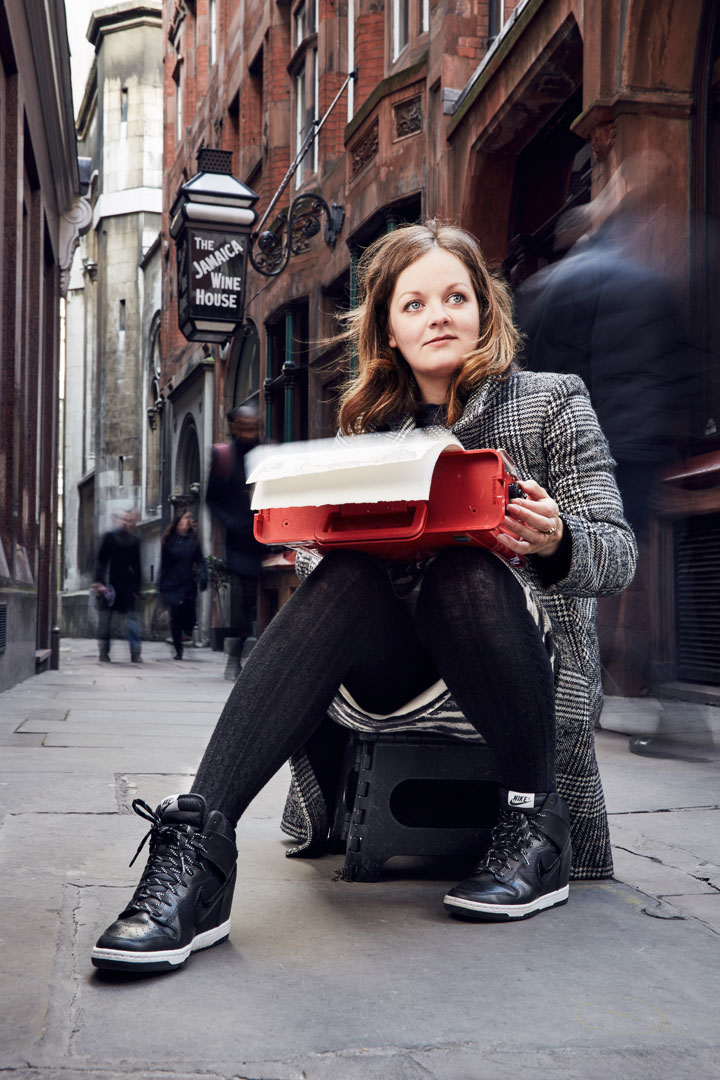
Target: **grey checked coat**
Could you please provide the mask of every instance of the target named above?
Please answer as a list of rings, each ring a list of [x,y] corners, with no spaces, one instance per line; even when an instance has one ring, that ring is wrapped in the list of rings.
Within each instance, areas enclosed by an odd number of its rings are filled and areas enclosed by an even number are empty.
[[[452,430],[466,449],[497,448],[507,451],[521,479],[535,479],[556,501],[573,544],[568,576],[551,584],[543,584],[539,571],[541,559],[524,570],[508,569],[518,575],[550,619],[557,656],[556,695],[558,789],[568,803],[572,822],[573,878],[601,878],[613,874],[605,804],[594,751],[594,726],[601,707],[600,663],[596,627],[596,597],[622,591],[632,581],[638,552],[633,534],[624,517],[608,445],[599,427],[583,382],[575,376],[514,371],[509,378],[489,377],[475,393]],[[294,791],[283,827],[302,842],[296,853],[316,849],[323,816],[312,803],[319,793],[303,753],[293,761]],[[468,727],[446,690],[433,703],[424,702],[417,719],[436,715],[447,730],[452,720]],[[338,697],[331,715],[350,726],[363,728],[361,710]],[[312,570],[314,560],[303,555],[298,557],[298,572],[302,577]],[[399,437],[414,428],[414,420],[408,417],[397,429]]]

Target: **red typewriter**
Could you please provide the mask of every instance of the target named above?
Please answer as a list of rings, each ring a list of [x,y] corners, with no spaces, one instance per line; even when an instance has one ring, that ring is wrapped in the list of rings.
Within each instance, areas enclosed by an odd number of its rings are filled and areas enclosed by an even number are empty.
[[[424,479],[419,483],[394,479],[393,488],[411,487],[413,497],[368,501],[368,478],[359,470],[345,483],[349,474],[343,472],[343,482],[334,484],[332,494],[341,498],[315,504],[325,496],[313,484],[312,476],[296,476],[293,483],[298,492],[291,496],[286,477],[262,480],[256,486],[253,507],[258,509],[254,526],[255,537],[264,544],[317,550],[324,554],[338,548],[351,548],[386,560],[407,562],[425,558],[448,546],[479,545],[512,559],[507,548],[498,541],[509,499],[524,497],[512,464],[503,451],[490,449],[465,450],[453,439],[431,455],[434,460],[423,464]],[[300,501],[304,484],[313,505],[278,505],[278,501]],[[360,488],[358,502],[345,497]],[[258,479],[256,470],[252,470],[247,480]]]

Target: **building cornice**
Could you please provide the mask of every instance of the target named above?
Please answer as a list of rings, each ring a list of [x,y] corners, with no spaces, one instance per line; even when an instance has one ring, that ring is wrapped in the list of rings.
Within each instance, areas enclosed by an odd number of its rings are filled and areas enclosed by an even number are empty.
[[[92,227],[96,229],[100,221],[112,217],[143,213],[162,214],[162,192],[161,188],[139,187],[111,192],[103,192],[98,198],[93,209]]]
[[[39,98],[43,105],[42,113],[47,147],[55,188],[58,212],[62,213],[71,208],[79,190],[76,130],[74,120],[69,48],[64,3],[44,4],[24,4],[29,37],[33,55]]]
[[[191,368],[179,384],[175,386],[168,394],[168,400],[174,404],[192,389],[196,382],[208,374],[212,375],[214,367],[214,361],[212,357],[201,357]]]
[[[91,16],[86,36],[88,40],[97,50],[99,46],[101,37],[106,33],[126,30],[139,25],[151,25],[160,27],[162,23],[162,7],[159,0],[146,0],[145,3],[124,2],[113,5],[95,12]]]

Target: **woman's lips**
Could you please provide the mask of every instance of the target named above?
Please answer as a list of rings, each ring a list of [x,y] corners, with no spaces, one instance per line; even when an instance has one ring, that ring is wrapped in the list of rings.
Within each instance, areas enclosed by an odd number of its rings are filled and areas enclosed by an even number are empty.
[[[429,340],[425,344],[429,345],[436,344],[440,344],[449,341],[454,341],[455,337],[451,335],[444,335],[446,336],[437,337]]]

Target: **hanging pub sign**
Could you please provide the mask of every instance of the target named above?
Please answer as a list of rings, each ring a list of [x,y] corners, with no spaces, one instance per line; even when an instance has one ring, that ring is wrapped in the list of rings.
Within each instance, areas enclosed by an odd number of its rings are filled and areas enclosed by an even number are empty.
[[[188,340],[222,344],[243,322],[245,287],[250,236],[257,216],[253,208],[258,195],[231,174],[232,152],[203,147],[198,154],[199,172],[182,186],[171,210],[171,234],[175,240],[177,256],[178,316],[180,330]]]
[[[177,246],[178,289],[178,312],[180,329],[188,340],[223,341],[243,320],[244,297],[247,262],[247,237],[199,228],[187,227],[185,231],[185,242]]]

